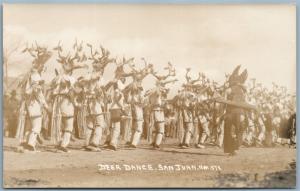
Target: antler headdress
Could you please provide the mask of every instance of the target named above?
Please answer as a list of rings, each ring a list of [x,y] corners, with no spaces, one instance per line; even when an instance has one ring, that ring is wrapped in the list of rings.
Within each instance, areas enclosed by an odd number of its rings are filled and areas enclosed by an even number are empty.
[[[87,45],[90,49],[90,54],[89,60],[91,60],[93,61],[92,64],[94,70],[97,71],[104,72],[104,68],[110,63],[115,62],[115,58],[110,58],[110,52],[106,49],[101,46],[100,47],[101,51],[101,56],[99,56],[100,54],[97,50],[94,53],[93,51],[93,47],[92,45],[88,43]]]
[[[29,49],[28,46],[22,51],[23,53],[28,52],[29,52],[32,57],[34,57],[32,64],[34,68],[37,68],[44,65],[50,58],[52,56],[52,52],[48,51],[46,47],[39,46],[37,42],[35,42],[35,47],[32,43],[32,45]]]
[[[77,44],[77,39],[75,43],[73,46],[73,48],[75,51],[73,57],[70,53],[70,52],[65,56],[62,55],[63,50],[59,40],[58,46],[53,49],[58,51],[58,57],[60,57],[56,60],[63,65],[62,66],[65,72],[70,73],[72,73],[73,70],[85,67],[88,65],[81,65],[77,63],[81,63],[87,60],[87,59],[86,55],[82,52],[82,42],[79,44]]]
[[[162,76],[157,75],[157,72],[152,72],[152,75],[157,78],[157,80],[161,81],[165,80],[169,77],[171,76],[175,76],[176,75],[174,66],[169,62],[168,63],[167,67],[163,68],[168,71],[168,74],[166,75],[160,75]]]

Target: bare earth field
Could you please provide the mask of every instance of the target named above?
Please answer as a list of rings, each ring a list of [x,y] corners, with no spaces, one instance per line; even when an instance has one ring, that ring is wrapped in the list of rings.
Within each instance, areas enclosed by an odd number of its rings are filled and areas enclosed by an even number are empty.
[[[40,153],[20,153],[16,152],[17,141],[14,139],[4,138],[3,142],[4,146],[3,177],[3,186],[7,188],[17,187],[18,188],[37,187],[41,188],[48,187],[83,187],[87,188],[94,187],[110,188],[127,187],[215,187],[258,187],[281,188],[290,188],[296,186],[296,173],[294,161],[296,160],[296,150],[287,146],[279,146],[272,148],[240,148],[237,156],[230,157],[225,155],[222,149],[211,146],[201,150],[196,148],[184,149],[177,148],[176,140],[168,140],[160,150],[153,150],[145,141],[135,150],[127,148],[122,145],[118,151],[113,151],[102,149],[102,152],[86,152],[81,149],[82,140],[78,140],[70,145],[71,153],[57,153],[53,146],[39,146]],[[47,140],[43,145],[48,145]]]

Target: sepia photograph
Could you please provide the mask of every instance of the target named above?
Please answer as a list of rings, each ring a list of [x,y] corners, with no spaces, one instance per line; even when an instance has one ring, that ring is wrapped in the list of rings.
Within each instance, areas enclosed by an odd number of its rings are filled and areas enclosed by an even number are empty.
[[[100,4],[53,4],[5,3],[3,7],[3,109],[3,188],[10,188],[292,188],[296,187],[296,4]]]

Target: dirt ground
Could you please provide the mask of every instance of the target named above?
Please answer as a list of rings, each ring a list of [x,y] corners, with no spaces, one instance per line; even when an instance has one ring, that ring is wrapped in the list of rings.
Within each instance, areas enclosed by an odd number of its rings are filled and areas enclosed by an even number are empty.
[[[46,187],[82,187],[86,188],[95,187],[107,188],[132,187],[177,187],[181,188],[188,187],[214,187],[218,188],[231,187],[236,187],[240,188],[247,187],[290,188],[296,186],[296,172],[295,168],[296,150],[287,146],[279,146],[272,148],[240,148],[237,155],[232,157],[226,156],[221,148],[210,146],[204,149],[188,148],[190,149],[180,149],[176,144],[176,140],[167,140],[161,149],[157,150],[153,150],[144,140],[136,150],[127,148],[121,145],[118,151],[113,151],[102,149],[102,152],[87,152],[82,150],[83,141],[79,140],[71,143],[70,147],[71,153],[57,153],[53,146],[39,146],[40,153],[20,153],[16,152],[17,140],[4,137],[3,186],[9,188],[15,187],[20,188],[37,187],[41,188]],[[49,141],[43,144],[48,145]]]

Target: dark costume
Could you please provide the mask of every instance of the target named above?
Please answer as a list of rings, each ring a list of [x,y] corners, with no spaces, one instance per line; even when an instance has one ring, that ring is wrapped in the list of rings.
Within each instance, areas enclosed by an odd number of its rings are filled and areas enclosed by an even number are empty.
[[[17,124],[18,112],[19,102],[17,98],[16,97],[16,93],[15,89],[12,93],[12,94],[8,101],[9,105],[8,103],[8,121],[9,137],[15,137],[16,134]]]
[[[288,121],[289,138],[290,138],[292,144],[296,144],[296,113],[295,113],[291,115]]]
[[[243,113],[243,109],[242,108],[231,105],[227,105],[226,112],[225,120],[224,137],[224,153],[227,153],[234,154],[236,150],[238,150],[239,146],[241,142],[242,135],[242,131],[241,118]],[[238,74],[240,66],[238,66],[233,72],[229,79],[229,91],[230,91],[227,97],[228,100],[231,101],[238,103],[244,103],[245,101],[245,96],[246,90],[244,86],[243,85],[247,77],[247,70],[243,70],[245,71],[240,75]]]

